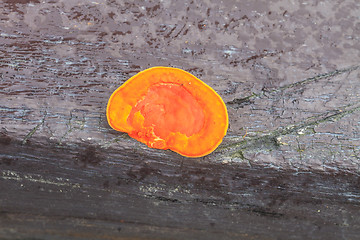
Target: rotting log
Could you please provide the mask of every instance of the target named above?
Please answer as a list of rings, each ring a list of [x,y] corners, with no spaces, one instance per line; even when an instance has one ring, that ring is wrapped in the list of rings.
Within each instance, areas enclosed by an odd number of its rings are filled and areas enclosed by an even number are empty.
[[[360,105],[359,4],[351,0],[313,3],[289,3],[285,1],[266,1],[260,4],[254,1],[227,1],[223,4],[204,1],[165,1],[161,2],[125,1],[66,1],[4,0],[0,3],[0,110],[0,239],[357,239],[360,234],[360,135],[359,131]],[[156,65],[177,67],[190,72],[214,88],[223,98],[228,108],[230,128],[223,142],[215,152],[202,158],[189,159],[170,151],[151,149],[124,134],[112,130],[106,122],[105,109],[109,96],[119,85],[141,70]]]

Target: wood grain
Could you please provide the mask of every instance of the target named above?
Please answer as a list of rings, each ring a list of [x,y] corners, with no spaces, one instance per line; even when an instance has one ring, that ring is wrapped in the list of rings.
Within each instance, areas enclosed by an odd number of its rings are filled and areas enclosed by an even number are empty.
[[[360,234],[360,132],[360,77],[359,3],[350,0],[325,2],[251,1],[107,1],[66,1],[4,0],[0,2],[0,125],[0,238],[9,239],[357,239]],[[229,131],[223,142],[215,152],[202,158],[189,159],[170,151],[151,149],[122,133],[112,130],[106,122],[105,109],[109,97],[114,90],[137,72],[153,66],[169,66],[181,68],[192,73],[215,89],[225,101],[229,114]]]

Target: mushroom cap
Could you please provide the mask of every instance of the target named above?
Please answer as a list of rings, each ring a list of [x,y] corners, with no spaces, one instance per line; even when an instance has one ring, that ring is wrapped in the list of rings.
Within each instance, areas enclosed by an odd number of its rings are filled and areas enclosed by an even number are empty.
[[[220,96],[209,86],[191,74],[181,69],[168,67],[153,67],[140,72],[128,80],[113,92],[108,102],[107,109],[107,119],[110,126],[117,131],[126,132],[132,137],[152,148],[163,149],[169,149],[187,157],[200,157],[208,154],[215,150],[221,142],[227,131],[228,125],[228,116],[226,107]]]

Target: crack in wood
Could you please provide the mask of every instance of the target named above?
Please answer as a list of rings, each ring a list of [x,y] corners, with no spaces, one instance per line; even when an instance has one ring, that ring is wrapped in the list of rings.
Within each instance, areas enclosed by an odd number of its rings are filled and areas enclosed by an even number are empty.
[[[22,141],[22,143],[23,145],[27,143],[27,142],[35,133],[40,127],[44,125],[45,120],[47,113],[45,110],[44,115],[44,116],[39,124],[38,124],[26,135]]]
[[[280,88],[267,91],[263,89],[260,93],[252,93],[251,95],[241,98],[236,98],[231,101],[227,102],[227,105],[231,105],[229,106],[237,109],[241,107],[250,103],[250,100],[264,96],[273,95],[282,91],[299,86],[311,83],[321,79],[333,77],[340,75],[344,73],[349,73],[358,69],[360,65],[356,65],[347,68],[335,70],[330,72],[321,74],[290,84],[280,87]]]
[[[73,114],[71,110],[70,113],[70,117],[67,123],[66,124],[68,128],[68,130],[61,136],[59,140],[58,145],[62,145],[63,143],[64,138],[68,136],[67,135],[71,133],[74,129],[78,129],[83,130],[86,122],[85,119],[77,121],[77,124],[78,122],[80,126],[78,127],[74,126],[72,122],[73,119],[76,118]]]
[[[306,129],[314,127],[325,122],[334,122],[339,120],[344,117],[353,113],[360,110],[360,106],[356,106],[360,103],[360,101],[343,107],[335,111],[329,111],[320,115],[311,117],[301,122],[296,124],[292,124],[285,127],[281,127],[271,132],[267,133],[262,136],[252,137],[247,137],[247,139],[237,142],[222,146],[219,146],[218,150],[222,151],[225,150],[236,149],[236,153],[231,153],[231,157],[240,157],[242,159],[243,154],[239,154],[239,150],[259,148],[263,148],[272,149],[277,148],[281,145],[279,142],[278,137],[294,133],[304,129],[303,133],[306,133]]]

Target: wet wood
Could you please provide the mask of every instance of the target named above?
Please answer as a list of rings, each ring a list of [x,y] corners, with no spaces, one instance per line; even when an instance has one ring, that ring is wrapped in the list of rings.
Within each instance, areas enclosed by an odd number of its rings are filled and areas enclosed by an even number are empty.
[[[353,1],[308,2],[266,1],[262,3],[253,1],[159,1],[67,1],[5,0],[0,3],[0,124],[0,239],[267,239],[357,239],[360,234],[360,146],[360,105],[359,4]],[[177,67],[192,73],[215,89],[223,98],[228,108],[230,128],[223,142],[215,152],[202,158],[189,159],[170,151],[151,149],[124,134],[112,130],[106,122],[105,109],[110,94],[131,76],[146,68],[159,65]]]

